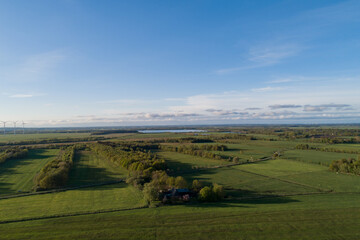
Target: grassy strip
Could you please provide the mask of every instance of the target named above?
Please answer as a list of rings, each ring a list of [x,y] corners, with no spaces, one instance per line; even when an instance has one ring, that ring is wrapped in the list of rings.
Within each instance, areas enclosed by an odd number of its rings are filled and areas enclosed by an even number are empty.
[[[5,199],[15,198],[31,196],[36,195],[41,195],[53,193],[63,192],[71,190],[75,190],[77,189],[94,187],[101,186],[116,184],[118,183],[125,182],[125,180],[123,179],[118,179],[120,180],[106,182],[90,184],[73,187],[71,187],[56,189],[46,191],[34,192],[30,192],[25,194],[11,195],[0,197],[0,200]]]
[[[91,215],[105,213],[110,213],[124,211],[134,210],[139,209],[146,208],[149,206],[139,206],[141,207],[136,207],[124,209],[114,209],[102,210],[85,212],[81,212],[65,214],[61,214],[45,216],[28,218],[16,219],[12,220],[8,220],[0,221],[0,224],[14,223],[21,222],[31,221],[38,220],[51,219],[56,218],[71,217],[78,216]]]

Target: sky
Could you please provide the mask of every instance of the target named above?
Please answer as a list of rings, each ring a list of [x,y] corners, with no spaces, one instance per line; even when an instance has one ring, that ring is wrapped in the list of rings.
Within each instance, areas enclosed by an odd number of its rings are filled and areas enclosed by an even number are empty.
[[[355,123],[360,123],[360,1],[319,0],[315,1],[281,0],[276,1],[188,0],[175,1],[155,0],[104,0],[32,0],[0,0],[0,121],[22,121],[33,127],[119,126],[216,124]]]

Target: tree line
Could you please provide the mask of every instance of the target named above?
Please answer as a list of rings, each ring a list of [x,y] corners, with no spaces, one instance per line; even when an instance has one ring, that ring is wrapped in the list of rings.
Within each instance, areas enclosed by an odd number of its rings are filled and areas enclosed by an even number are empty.
[[[69,172],[73,164],[75,153],[76,146],[75,145],[63,149],[62,148],[56,158],[45,165],[40,171],[35,178],[36,190],[42,190],[62,187],[66,185],[69,176]]]
[[[215,141],[213,140],[208,137],[204,138],[205,137],[184,137],[180,138],[165,138],[148,140],[147,142],[150,143],[211,143]]]
[[[56,138],[47,139],[35,140],[28,140],[13,142],[0,143],[0,146],[15,146],[26,145],[43,144],[62,143],[80,142],[97,141],[104,140],[107,138],[101,137],[84,137],[82,138],[64,138],[60,139]]]
[[[342,149],[333,148],[323,147],[322,148],[318,147],[311,146],[308,144],[299,144],[294,148],[304,150],[313,150],[327,152],[345,153],[355,154],[359,154],[360,152],[356,150]]]
[[[239,162],[239,158],[237,157],[226,156],[215,153],[205,149],[217,149],[211,151],[224,151],[228,150],[226,146],[224,145],[209,145],[204,147],[193,145],[169,146],[171,145],[161,145],[161,150],[166,151],[176,152],[190,155],[200,157],[213,159],[218,160],[223,160],[235,162]]]
[[[344,158],[340,160],[335,160],[331,163],[329,168],[330,170],[335,172],[350,173],[358,175],[360,175],[360,155],[358,159],[358,160],[351,158],[348,159]]]
[[[182,176],[169,176],[166,171],[167,167],[165,162],[163,159],[159,159],[156,154],[151,152],[150,150],[162,148],[162,145],[140,142],[99,142],[99,143],[87,145],[92,151],[101,156],[108,159],[118,165],[125,168],[129,171],[126,182],[138,188],[143,191],[144,197],[149,203],[154,201],[163,200],[164,194],[166,192],[170,189],[178,189],[189,188],[195,193],[197,193],[203,189],[202,185],[199,180],[194,180],[190,186]],[[205,189],[199,200],[204,201],[219,201],[225,193],[222,187],[218,185],[214,185],[214,187],[210,187],[211,192],[210,196],[207,191],[208,187],[204,187]],[[185,147],[193,149],[204,149],[216,151],[226,151],[227,147],[224,145],[191,145]],[[167,201],[172,202],[176,200],[171,199]]]
[[[28,149],[24,148],[17,147],[14,147],[5,149],[1,152],[0,153],[0,163],[2,163],[8,160],[13,159],[19,158],[23,158],[27,157],[28,153]]]
[[[196,151],[196,150],[209,151],[227,151],[228,149],[229,148],[225,145],[213,144],[208,144],[196,145],[192,144],[190,145],[175,145],[177,146],[169,145],[161,145],[161,147],[159,148],[163,149],[167,147],[174,148],[177,152]]]
[[[159,158],[158,156],[146,148],[151,148],[143,144],[133,144],[132,146],[107,142],[98,143],[90,144],[88,146],[90,150],[103,157],[108,159],[114,163],[125,168],[130,171],[135,171],[140,173],[143,178],[149,178],[152,172],[158,170],[166,170],[166,164],[164,160]]]

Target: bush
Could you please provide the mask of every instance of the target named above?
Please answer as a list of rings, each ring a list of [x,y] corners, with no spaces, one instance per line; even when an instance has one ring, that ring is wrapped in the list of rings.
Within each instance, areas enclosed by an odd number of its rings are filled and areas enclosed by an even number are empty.
[[[199,193],[198,198],[200,201],[204,201],[204,202],[208,201],[212,201],[213,200],[212,196],[213,198],[213,193],[211,187],[206,186],[202,188]]]
[[[175,187],[178,188],[187,188],[187,183],[185,179],[181,176],[179,176],[175,178]]]
[[[219,201],[223,199],[225,195],[224,187],[215,183],[213,186],[212,190],[213,192],[215,201]]]
[[[202,187],[202,183],[198,180],[193,180],[192,185],[192,190],[196,192],[199,192]]]
[[[212,202],[219,201],[223,199],[225,195],[224,187],[215,183],[212,187],[206,186],[201,189],[199,193],[198,198],[200,201],[207,202]]]
[[[130,184],[137,188],[141,189],[143,184],[144,184],[144,179],[141,173],[136,171],[130,171],[126,179],[126,183]]]
[[[355,175],[360,175],[360,160],[355,160],[354,158],[344,159],[346,158],[339,160],[335,160],[330,164],[329,169],[332,171],[339,172],[357,174]]]
[[[158,200],[159,196],[159,192],[157,187],[152,183],[146,183],[144,186],[143,192],[145,200],[150,204],[152,202],[156,200]]]

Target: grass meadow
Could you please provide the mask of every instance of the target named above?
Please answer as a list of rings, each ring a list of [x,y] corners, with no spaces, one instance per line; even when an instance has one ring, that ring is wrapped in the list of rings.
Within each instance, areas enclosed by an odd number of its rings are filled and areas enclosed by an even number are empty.
[[[107,159],[103,159],[89,151],[77,151],[75,157],[74,161],[74,165],[71,170],[69,176],[68,186],[75,186],[93,184],[104,182],[114,181],[125,178],[127,174],[125,170],[117,166],[113,163]]]
[[[57,149],[36,149],[32,150],[29,150],[28,157],[21,159],[10,159],[4,163],[0,164],[0,196],[3,194],[13,194],[21,192],[27,192],[31,191],[34,185],[34,181],[33,180],[35,176],[45,164],[51,160],[57,155],[58,151]]]
[[[0,135],[0,143],[6,143],[11,142],[9,143],[24,141],[36,141],[40,140],[57,139],[69,139],[74,138],[74,139],[78,138],[91,137],[90,133],[47,133],[29,134],[25,134],[19,133],[15,135],[13,134]]]
[[[230,150],[218,154],[238,157],[243,160],[267,158],[267,160],[256,162],[241,161],[238,165],[228,166],[228,161],[197,157],[181,153],[158,151],[159,156],[164,158],[173,176],[181,175],[190,183],[196,178],[206,185],[216,183],[224,186],[227,196],[223,201],[215,203],[201,203],[194,201],[185,204],[148,207],[140,190],[123,182],[100,186],[87,187],[59,192],[4,199],[0,199],[0,239],[155,239],[242,239],[246,240],[273,239],[360,239],[360,229],[356,227],[360,224],[360,177],[355,175],[335,173],[328,170],[328,165],[333,160],[358,156],[353,154],[326,152],[310,150],[295,150],[298,141],[231,140],[231,143],[218,142],[217,144],[226,144]],[[0,165],[0,194],[5,195],[14,194],[20,191],[30,191],[33,185],[32,179],[41,168],[56,155],[58,150],[46,149],[30,150],[28,158],[10,160]],[[75,187],[114,181],[125,178],[128,172],[109,161],[87,151],[76,151],[74,163],[69,175],[68,187]],[[118,141],[136,139],[189,136],[185,134],[161,133],[163,134],[129,134],[119,137]],[[359,149],[359,144],[343,145],[348,149]],[[277,151],[281,151],[281,157],[273,159],[272,154]]]
[[[360,234],[360,229],[356,227],[360,224],[360,208],[358,204],[360,198],[358,194],[321,194],[317,195],[295,196],[288,199],[270,198],[250,201],[246,200],[240,201],[226,201],[220,204],[211,204],[170,206],[158,208],[150,208],[118,212],[40,220],[4,224],[0,224],[0,239],[128,239],[188,239],[191,235],[191,239],[308,239],[357,239]]]

